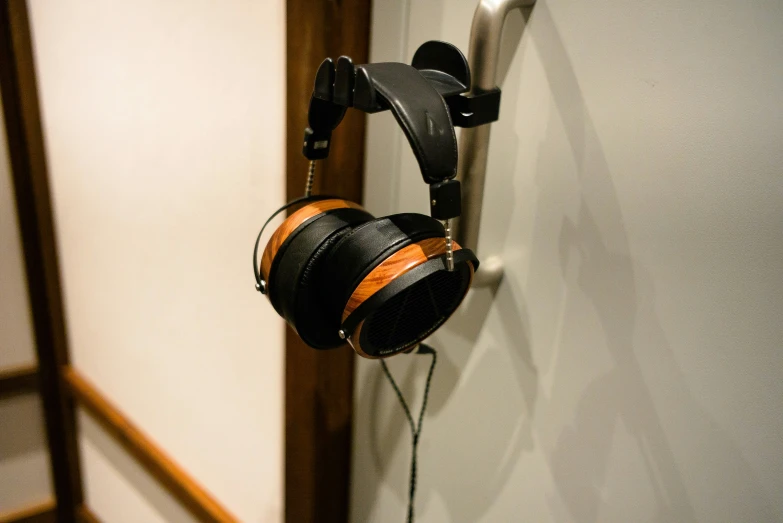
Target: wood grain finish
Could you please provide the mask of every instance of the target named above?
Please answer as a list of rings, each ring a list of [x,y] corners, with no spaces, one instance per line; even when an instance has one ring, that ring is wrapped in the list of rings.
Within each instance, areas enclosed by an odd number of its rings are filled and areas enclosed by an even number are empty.
[[[56,514],[56,506],[55,501],[51,500],[45,502],[9,512],[0,513],[0,523],[54,523],[57,521]]]
[[[360,283],[353,292],[346,305],[342,317],[342,322],[366,300],[396,278],[434,257],[442,255],[446,252],[445,238],[429,238],[407,246],[394,253],[374,268]],[[453,242],[454,251],[461,249],[457,242]]]
[[[174,497],[197,519],[204,522],[234,522],[238,520],[223,507],[204,489],[115,407],[90,383],[73,368],[66,366],[63,370],[63,377],[73,396],[104,428],[126,450]]]
[[[33,365],[8,368],[0,370],[0,398],[7,397],[34,392],[38,390],[39,380],[37,367]]]
[[[60,377],[60,367],[68,363],[68,345],[48,173],[39,103],[31,32],[25,0],[8,0],[0,3],[0,87],[15,199],[23,250],[28,293],[32,315],[42,402],[58,521],[73,522],[76,508],[83,500],[74,411]]]
[[[77,521],[80,523],[101,523],[100,519],[85,505],[83,504],[77,508]]]
[[[349,338],[349,343],[356,353],[363,357],[370,359],[380,359],[393,356],[397,354],[411,352],[420,342],[415,343],[412,345],[399,351],[383,356],[374,356],[367,353],[361,348],[361,332],[365,322],[363,319],[357,326],[352,334]],[[472,262],[469,264],[470,278],[467,289],[470,289],[475,273],[475,268]],[[454,309],[455,312],[459,307],[467,294],[467,291],[461,298],[459,304]],[[458,245],[454,242],[455,248]]]
[[[289,216],[275,231],[268,242],[264,250],[260,267],[261,277],[268,282],[269,273],[273,261],[281,246],[292,232],[309,219],[314,217],[327,211],[342,208],[346,208],[363,209],[360,205],[346,200],[338,199],[322,200],[310,203],[299,209]]]
[[[347,347],[330,351],[319,351],[308,348],[291,327],[286,327],[285,378],[285,521],[289,523],[343,523],[349,520],[349,486],[353,404],[354,352]],[[286,0],[286,48],[287,58],[286,81],[286,193],[288,200],[303,195],[309,163],[302,154],[303,132],[307,125],[307,111],[317,69],[325,57],[350,56],[356,64],[368,63],[371,0]],[[312,194],[333,194],[361,204],[363,191],[365,114],[350,108],[332,136],[329,159],[318,162]]]

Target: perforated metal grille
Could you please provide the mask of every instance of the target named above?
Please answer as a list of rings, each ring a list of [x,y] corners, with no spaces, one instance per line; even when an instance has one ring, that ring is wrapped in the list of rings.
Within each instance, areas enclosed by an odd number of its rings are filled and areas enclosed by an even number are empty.
[[[417,282],[385,303],[366,318],[362,332],[362,345],[368,353],[387,354],[398,351],[420,341],[439,327],[454,311],[459,305],[468,288],[470,276],[469,270],[464,266],[453,272],[439,271]]]

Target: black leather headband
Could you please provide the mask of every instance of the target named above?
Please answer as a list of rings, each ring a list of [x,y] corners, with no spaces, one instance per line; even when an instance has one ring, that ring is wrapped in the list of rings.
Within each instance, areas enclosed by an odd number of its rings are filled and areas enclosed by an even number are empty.
[[[454,178],[456,174],[458,154],[456,136],[448,107],[442,96],[418,70],[406,64],[392,62],[362,65],[357,68],[354,107],[367,112],[375,112],[389,108],[402,129],[416,156],[424,181],[429,184],[436,183]]]
[[[327,158],[329,152],[331,132],[340,123],[347,107],[353,107],[368,113],[390,110],[403,131],[417,159],[424,181],[431,185],[451,180],[456,176],[458,154],[456,137],[450,107],[445,98],[452,98],[467,91],[470,80],[469,68],[463,55],[456,47],[440,42],[426,42],[417,52],[411,65],[392,62],[354,66],[349,57],[341,56],[336,63],[327,58],[318,69],[308,115],[309,127],[305,133],[304,154],[310,160]]]

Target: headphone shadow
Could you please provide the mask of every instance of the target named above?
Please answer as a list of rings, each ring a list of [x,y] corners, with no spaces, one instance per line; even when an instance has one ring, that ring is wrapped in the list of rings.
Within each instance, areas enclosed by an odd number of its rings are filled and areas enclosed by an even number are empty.
[[[656,311],[655,280],[642,263],[634,259],[612,173],[567,52],[546,3],[537,8],[534,38],[552,94],[553,114],[560,119],[576,165],[575,182],[578,193],[578,211],[574,219],[564,216],[560,227],[559,250],[561,275],[571,294],[581,293],[592,305],[605,338],[605,348],[584,347],[584,353],[608,353],[612,367],[586,385],[574,409],[572,421],[557,434],[546,434],[549,412],[556,412],[558,383],[569,378],[557,372],[553,361],[552,397],[541,397],[535,428],[559,496],[549,498],[551,513],[559,521],[598,522],[627,521],[629,515],[606,499],[610,460],[614,448],[616,428],[620,423],[637,443],[646,480],[651,487],[653,510],[648,521],[743,521],[742,507],[713,492],[701,490],[701,504],[698,512],[688,493],[718,486],[694,479],[693,472],[704,478],[719,478],[731,471],[732,497],[752,507],[754,521],[778,520],[753,470],[726,432],[694,398]],[[561,143],[561,138],[543,136],[541,147]],[[551,166],[539,164],[536,171],[541,179],[552,171]],[[567,296],[563,303],[564,319],[575,305]],[[677,405],[669,412],[661,412],[661,396],[666,397],[664,405]],[[539,155],[539,159],[556,157],[551,153]],[[690,438],[699,438],[699,444],[687,444]],[[551,260],[539,260],[538,264],[551,264]]]
[[[551,93],[549,121],[539,141],[535,175],[524,181],[538,191],[530,200],[562,204],[567,211],[539,206],[531,209],[532,236],[528,247],[529,269],[517,272],[513,266],[496,289],[473,289],[462,307],[432,341],[440,354],[419,454],[419,512],[425,512],[429,503],[448,511],[450,522],[480,521],[506,488],[504,506],[514,503],[506,486],[512,472],[518,485],[537,485],[533,490],[517,493],[517,504],[532,499],[540,506],[519,513],[534,521],[536,509],[554,522],[628,522],[633,502],[643,502],[647,521],[778,521],[781,516],[756,472],[726,429],[701,405],[677,360],[677,347],[670,341],[657,311],[656,278],[633,253],[613,175],[570,58],[547,4],[539,1],[528,26]],[[370,419],[370,438],[355,445],[367,445],[376,474],[362,473],[364,497],[353,498],[354,521],[371,521],[373,505],[383,496],[386,509],[390,493],[403,505],[406,499],[409,447],[405,418],[378,367],[363,373],[364,396],[359,398],[359,419]],[[393,358],[390,365],[407,399],[420,398],[427,362],[424,358]],[[531,355],[530,320],[522,290],[529,296],[555,296],[555,314],[536,312],[536,359]],[[530,186],[500,194],[484,226],[511,218],[515,196]],[[618,451],[634,466],[621,476],[613,469]],[[596,376],[579,369],[585,360],[607,363]],[[535,468],[528,471],[518,464],[526,451],[535,455]],[[504,105],[498,127],[510,116],[513,123],[503,130],[513,133],[514,114]],[[508,166],[510,154],[500,159],[505,172],[520,172]],[[616,441],[618,426],[630,444]],[[508,91],[514,91],[514,72],[508,75]],[[397,519],[397,514],[383,513],[382,521]],[[490,154],[494,172],[498,164],[497,154]],[[552,331],[542,344],[540,331]],[[493,142],[504,138],[493,128]],[[588,321],[595,334],[579,326]],[[506,246],[516,241],[509,231]],[[516,384],[502,380],[515,375]],[[574,386],[573,379],[590,379]],[[584,335],[599,341],[580,341]]]
[[[538,392],[538,376],[530,352],[527,330],[526,308],[517,304],[509,284],[501,282],[496,288],[473,289],[461,308],[438,333],[427,342],[438,350],[438,361],[433,380],[420,443],[417,506],[421,511],[435,493],[447,503],[451,521],[471,522],[480,519],[500,493],[522,454],[533,449],[532,428],[533,412]],[[361,490],[379,493],[382,485],[393,491],[402,504],[406,502],[410,451],[410,434],[404,414],[379,365],[374,365],[365,372],[362,388],[366,392],[360,399],[358,419],[370,419],[368,448],[376,474],[361,476],[374,482],[374,486],[364,485]],[[415,355],[389,359],[388,365],[416,418],[421,404],[429,357]],[[367,499],[353,499],[355,521],[370,521],[374,494]],[[505,338],[497,343],[478,345],[486,322],[493,331],[502,331]],[[513,370],[513,381],[494,378],[499,375],[508,376],[509,365]],[[505,305],[501,308],[492,306],[496,299]],[[464,448],[465,439],[473,441],[468,448]],[[461,431],[455,439],[454,429]]]
[[[513,280],[504,278],[493,287],[472,289],[452,318],[426,342],[438,350],[438,361],[433,380],[419,450],[417,505],[420,512],[436,493],[446,504],[452,521],[472,522],[481,518],[499,495],[523,452],[533,449],[532,420],[538,392],[538,375],[530,350],[527,309]],[[380,365],[372,365],[360,374],[362,394],[359,398],[356,419],[369,419],[369,441],[356,438],[354,445],[366,445],[375,474],[362,473],[363,486],[353,489],[352,514],[354,521],[371,521],[374,502],[383,490],[391,489],[401,504],[406,503],[410,449],[408,424],[396,397],[385,380]],[[388,365],[416,418],[420,408],[429,357],[400,357],[388,359]],[[510,13],[502,37],[498,78],[504,89],[518,91],[519,74],[508,74],[531,12],[527,10]],[[493,134],[516,143],[516,96],[503,101],[502,119],[493,125]],[[504,194],[493,200],[491,220],[509,221],[515,206],[514,198]],[[501,172],[516,172],[514,155],[496,155],[492,169]],[[461,448],[466,434],[474,434],[470,448]],[[455,426],[463,433],[454,439]],[[356,428],[355,434],[361,435],[366,429]],[[503,339],[491,339],[499,332]],[[498,381],[497,374],[509,377]]]

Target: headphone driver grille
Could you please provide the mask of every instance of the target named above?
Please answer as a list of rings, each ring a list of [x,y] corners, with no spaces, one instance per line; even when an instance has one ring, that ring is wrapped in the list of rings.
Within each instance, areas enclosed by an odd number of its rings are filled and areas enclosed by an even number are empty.
[[[461,264],[453,273],[443,270],[434,273],[418,281],[383,304],[366,318],[362,329],[361,342],[365,351],[381,356],[394,353],[409,347],[422,340],[443,324],[458,307],[468,289],[471,275],[467,264]]]

